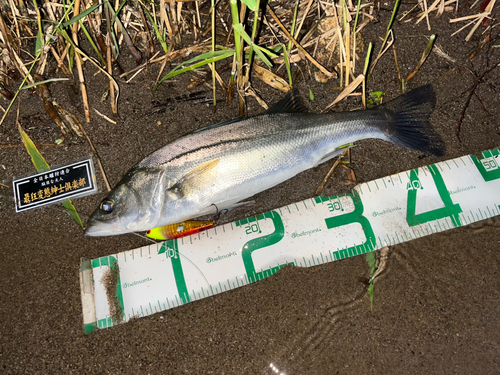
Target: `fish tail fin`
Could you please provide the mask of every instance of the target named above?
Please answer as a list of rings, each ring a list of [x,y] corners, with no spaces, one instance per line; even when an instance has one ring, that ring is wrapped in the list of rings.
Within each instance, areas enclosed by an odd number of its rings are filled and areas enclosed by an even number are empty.
[[[444,142],[431,126],[429,122],[429,118],[435,106],[436,100],[435,94],[431,85],[425,85],[402,95],[395,99],[379,106],[378,109],[384,111],[390,119],[388,127],[385,134],[387,140],[397,145],[429,155],[442,156],[445,152]]]

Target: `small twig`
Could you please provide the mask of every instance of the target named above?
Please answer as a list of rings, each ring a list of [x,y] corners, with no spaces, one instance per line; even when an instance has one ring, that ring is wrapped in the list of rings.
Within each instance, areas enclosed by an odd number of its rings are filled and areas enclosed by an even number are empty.
[[[485,76],[491,72],[500,65],[500,62],[496,62],[493,66],[483,72],[479,77],[473,72],[472,73],[475,81],[471,88],[468,89],[469,93],[468,97],[462,110],[461,115],[457,124],[455,131],[458,140],[461,141],[459,136],[463,119],[464,119],[466,111],[469,105],[472,98],[475,94],[475,90],[482,81]]]
[[[111,119],[105,115],[101,113],[96,109],[94,107],[94,110],[98,115],[102,117],[109,122],[114,125],[118,124],[115,122],[117,121],[115,121]]]
[[[398,83],[400,87],[400,90],[402,90],[402,84],[400,70],[397,55],[396,48],[394,44],[393,45],[393,50],[395,63],[398,75]]]
[[[136,73],[137,71],[142,69],[151,64],[157,62],[164,60],[165,64],[170,60],[165,58],[171,54],[165,55],[157,59],[154,58],[161,52],[157,51],[153,57],[149,60],[142,64],[138,66],[137,66],[129,71],[123,73],[118,77],[122,78],[126,77],[131,74]],[[159,78],[161,75],[160,73]]]
[[[328,180],[331,176],[336,168],[340,163],[343,157],[349,152],[350,148],[346,148],[341,155],[337,159],[332,167],[326,175],[321,183],[317,189],[315,195],[317,196],[321,195],[322,192]]]
[[[108,192],[112,190],[111,189],[106,175],[103,168],[101,161],[97,152],[93,145],[93,144],[81,123],[79,123],[80,128],[82,132],[86,138],[96,158],[99,167],[103,176],[103,179],[107,188]]]

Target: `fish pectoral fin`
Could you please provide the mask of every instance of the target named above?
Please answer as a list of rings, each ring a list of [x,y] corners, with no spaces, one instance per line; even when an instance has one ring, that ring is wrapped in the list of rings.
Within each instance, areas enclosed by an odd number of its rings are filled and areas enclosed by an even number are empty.
[[[204,163],[198,166],[189,172],[180,179],[171,187],[167,190],[171,193],[178,199],[180,199],[186,196],[194,193],[206,187],[209,180],[213,180],[215,176],[212,175],[215,169],[219,163],[220,159],[219,158]]]
[[[220,202],[212,204],[199,211],[198,216],[203,216],[207,215],[216,214],[223,212],[229,211],[235,208],[246,205],[250,205],[255,204],[254,200],[249,201],[239,202],[235,199],[231,200]]]
[[[308,109],[305,107],[297,90],[293,89],[288,92],[285,97],[265,111],[263,114],[291,113],[307,113]]]
[[[231,210],[238,207],[246,205],[251,205],[255,204],[255,201],[253,200],[249,201],[246,201],[233,204],[224,209]]]

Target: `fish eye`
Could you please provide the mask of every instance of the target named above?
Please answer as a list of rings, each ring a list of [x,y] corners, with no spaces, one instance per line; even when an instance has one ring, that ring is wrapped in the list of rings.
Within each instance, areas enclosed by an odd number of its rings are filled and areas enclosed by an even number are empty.
[[[114,204],[114,201],[113,201],[109,199],[105,199],[101,202],[100,207],[100,209],[105,212],[110,213],[108,212],[112,212]]]

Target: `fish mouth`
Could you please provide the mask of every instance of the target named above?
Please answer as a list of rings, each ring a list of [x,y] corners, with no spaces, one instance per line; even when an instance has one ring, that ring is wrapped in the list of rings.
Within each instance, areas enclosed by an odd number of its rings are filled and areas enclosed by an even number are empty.
[[[97,237],[103,236],[107,236],[123,234],[127,232],[119,229],[113,225],[108,224],[103,226],[101,222],[94,223],[90,220],[87,227],[84,232],[86,236]]]
[[[99,226],[90,226],[86,228],[84,233],[85,233],[86,236],[107,236],[113,234],[109,230],[105,230],[102,228],[97,227]]]

